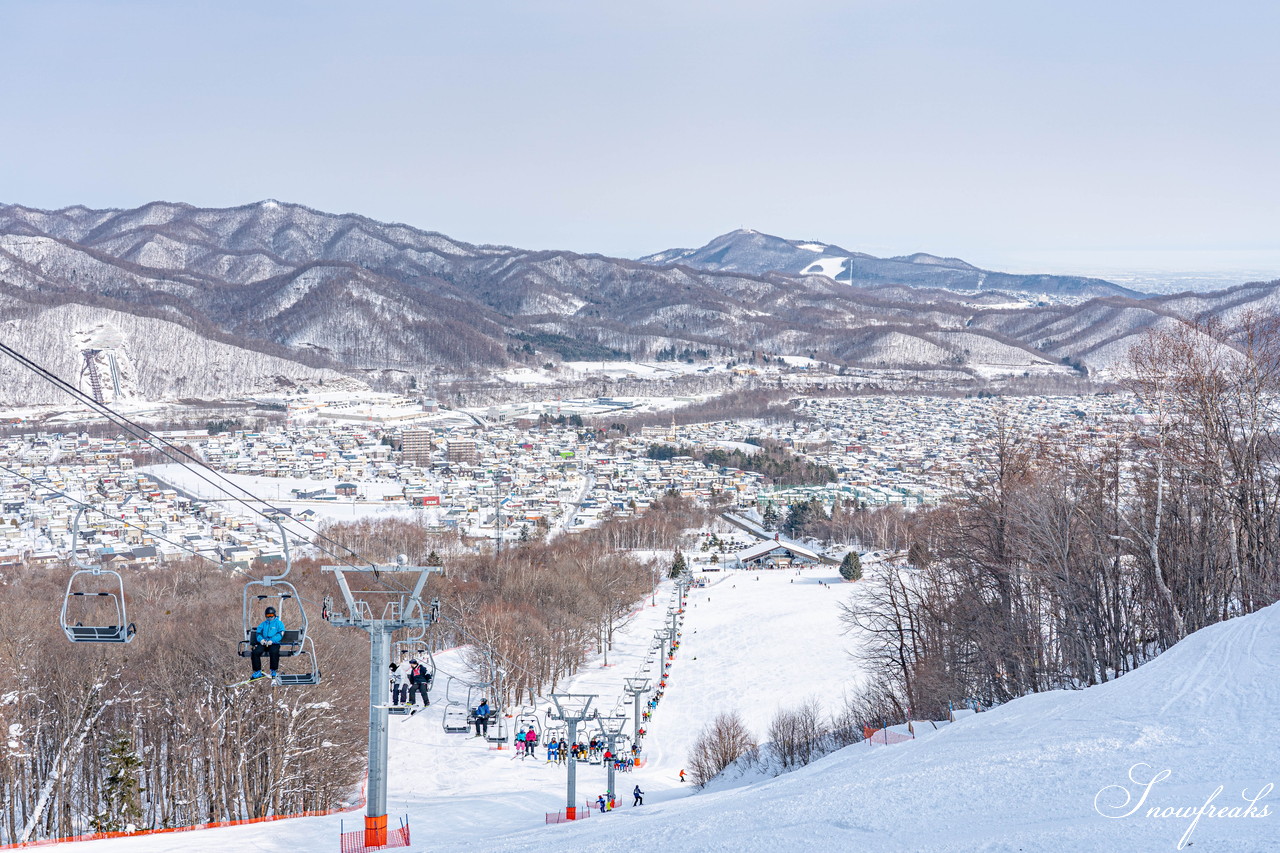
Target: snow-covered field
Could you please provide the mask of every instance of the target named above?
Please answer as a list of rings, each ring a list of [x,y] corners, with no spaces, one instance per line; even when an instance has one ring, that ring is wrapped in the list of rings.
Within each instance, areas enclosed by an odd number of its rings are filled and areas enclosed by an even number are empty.
[[[913,742],[887,747],[857,744],[793,773],[763,782],[696,794],[675,778],[701,725],[720,710],[737,708],[759,736],[776,710],[814,695],[829,709],[858,676],[847,655],[852,641],[840,634],[836,603],[858,593],[862,585],[820,584],[835,579],[830,570],[713,574],[711,587],[692,591],[680,651],[645,745],[649,766],[620,778],[621,794],[640,784],[647,803],[571,824],[544,827],[544,814],[564,806],[564,769],[490,750],[480,740],[442,733],[439,717],[447,673],[462,674],[455,656],[443,654],[431,711],[391,722],[390,815],[409,814],[416,850],[449,851],[952,851],[1158,851],[1193,843],[1196,850],[1257,851],[1280,849],[1280,816],[1271,786],[1277,775],[1276,729],[1280,727],[1280,606],[1200,631],[1155,661],[1113,682],[1081,691],[1038,694],[959,722]],[[133,853],[240,850],[284,851],[337,849],[338,816],[169,835],[90,842],[83,849]],[[642,668],[652,631],[664,618],[669,596],[660,592],[656,607],[643,606],[619,638],[608,668],[594,663],[562,690],[597,693],[606,712],[621,695],[622,680]],[[579,800],[596,796],[606,784],[603,769],[584,765],[578,771]],[[1206,804],[1227,814],[1195,818]],[[348,829],[362,826],[358,810],[346,816]]]
[[[219,473],[217,479],[208,472],[183,464],[169,463],[141,467],[139,471],[198,500],[221,503],[229,509],[247,517],[254,515],[236,499],[245,495],[241,491],[230,497],[226,489],[208,481],[229,480],[254,495],[261,496],[261,501],[246,500],[264,510],[271,506],[288,506],[296,512],[311,508],[320,516],[334,520],[349,520],[368,517],[411,516],[422,511],[401,502],[385,503],[383,496],[403,494],[403,483],[378,481],[273,477]],[[345,498],[334,500],[297,500],[291,490],[333,489],[340,482],[351,482],[357,485],[365,500],[357,501]]]

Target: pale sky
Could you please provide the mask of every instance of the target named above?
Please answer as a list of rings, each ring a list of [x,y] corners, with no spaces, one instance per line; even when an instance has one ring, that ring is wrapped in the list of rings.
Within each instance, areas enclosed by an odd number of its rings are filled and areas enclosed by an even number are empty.
[[[634,256],[675,246],[695,246],[738,226],[888,255],[920,250],[958,256],[988,268],[1057,271],[1138,263],[1148,269],[1280,269],[1280,2],[1160,0],[777,0],[581,0],[358,2],[119,0],[0,0],[0,200],[40,207],[132,207],[157,198],[220,207],[273,198],[437,230],[461,240]]]

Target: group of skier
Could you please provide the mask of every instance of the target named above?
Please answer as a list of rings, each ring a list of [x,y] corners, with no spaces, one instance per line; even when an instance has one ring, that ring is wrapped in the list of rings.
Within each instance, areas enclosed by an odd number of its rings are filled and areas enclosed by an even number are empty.
[[[515,738],[515,748],[517,752],[521,757],[530,756],[535,756],[535,751],[539,741],[539,737],[537,732],[533,726],[528,726],[525,731],[517,731]]]
[[[412,707],[415,703],[415,696],[420,696],[424,707],[430,705],[429,694],[433,677],[431,671],[415,657],[411,657],[408,661],[394,662],[390,664],[390,672],[392,704]]]
[[[616,801],[612,792],[606,792],[598,796],[596,802],[601,813],[612,810],[616,807]],[[634,788],[633,793],[633,807],[643,805],[643,799],[644,793],[637,784]]]

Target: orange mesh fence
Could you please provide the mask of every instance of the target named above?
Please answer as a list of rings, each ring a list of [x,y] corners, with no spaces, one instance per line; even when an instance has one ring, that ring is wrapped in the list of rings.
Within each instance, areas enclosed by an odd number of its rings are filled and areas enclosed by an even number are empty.
[[[146,829],[130,832],[101,832],[23,842],[17,842],[0,845],[0,850],[12,850],[30,848],[66,843],[115,838],[134,837],[256,824],[303,817],[329,816],[365,807],[365,796],[363,790],[359,802],[333,809],[304,811],[292,814],[213,822],[177,827]]]

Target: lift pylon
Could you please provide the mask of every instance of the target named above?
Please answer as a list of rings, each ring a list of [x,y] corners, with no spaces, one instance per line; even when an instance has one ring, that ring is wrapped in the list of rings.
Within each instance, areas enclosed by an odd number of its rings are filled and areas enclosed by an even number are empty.
[[[366,847],[383,847],[388,842],[386,805],[387,785],[389,684],[386,676],[390,663],[391,636],[395,631],[406,629],[426,629],[434,623],[438,613],[438,602],[424,605],[422,597],[429,575],[443,570],[439,567],[409,565],[402,554],[396,564],[364,567],[340,566],[324,566],[321,571],[334,574],[346,605],[346,613],[334,612],[329,615],[330,625],[357,628],[370,634],[370,702],[367,801],[364,838]],[[403,576],[417,573],[412,591],[386,590],[352,590],[348,575],[364,578],[386,574]]]

